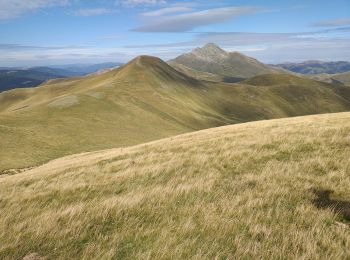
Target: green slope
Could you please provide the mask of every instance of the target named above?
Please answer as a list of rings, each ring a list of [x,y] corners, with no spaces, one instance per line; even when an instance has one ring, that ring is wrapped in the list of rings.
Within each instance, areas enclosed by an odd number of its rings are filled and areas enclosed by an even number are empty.
[[[178,71],[183,73],[188,76],[195,78],[199,80],[213,81],[216,82],[223,82],[225,81],[225,77],[219,75],[201,71],[196,70],[185,66],[185,65],[178,63],[174,61],[169,61],[168,64]]]
[[[36,88],[11,90],[0,94],[0,169],[18,168],[36,165],[55,158],[74,153],[132,145],[173,135],[218,126],[255,120],[350,110],[349,95],[349,88],[330,85],[289,75],[284,76],[264,75],[262,80],[275,81],[271,86],[257,86],[255,78],[240,84],[236,84],[202,81],[187,76],[157,58],[142,55],[120,68],[101,74],[78,78],[55,80]]]

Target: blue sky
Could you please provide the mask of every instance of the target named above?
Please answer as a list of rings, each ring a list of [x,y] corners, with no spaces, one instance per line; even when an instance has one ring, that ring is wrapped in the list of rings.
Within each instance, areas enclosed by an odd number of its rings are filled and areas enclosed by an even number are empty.
[[[153,0],[0,0],[0,66],[30,66],[75,63],[96,63],[110,61],[119,61],[124,62],[138,55],[145,54],[158,56],[166,60],[209,42],[214,42],[229,51],[238,51],[267,63],[292,62],[314,59],[321,60],[350,60],[350,0],[311,0],[283,1],[261,0],[248,1],[230,0],[207,1]]]

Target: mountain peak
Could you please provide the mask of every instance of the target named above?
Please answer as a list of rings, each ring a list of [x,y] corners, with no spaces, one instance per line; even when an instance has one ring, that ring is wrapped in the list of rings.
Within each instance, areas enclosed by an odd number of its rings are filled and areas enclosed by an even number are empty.
[[[220,48],[219,46],[213,43],[209,43],[203,46],[204,47],[194,49],[190,54],[194,55],[196,58],[207,61],[208,62],[213,61],[219,59],[224,59],[228,57],[229,53]]]
[[[173,61],[195,70],[206,72],[223,76],[234,77],[246,78],[258,75],[273,72],[270,68],[257,60],[237,52],[228,52],[222,49],[217,45],[213,43],[208,43],[202,47],[194,49],[192,52],[185,54],[181,55],[173,60]]]
[[[207,44],[200,48],[197,48],[192,51],[192,53],[193,53],[200,56],[215,56],[219,55],[219,56],[223,55],[227,55],[228,53],[222,49],[217,45],[214,43],[207,43]]]
[[[208,43],[204,45],[201,49],[210,50],[216,50],[226,52],[216,44],[214,43]]]

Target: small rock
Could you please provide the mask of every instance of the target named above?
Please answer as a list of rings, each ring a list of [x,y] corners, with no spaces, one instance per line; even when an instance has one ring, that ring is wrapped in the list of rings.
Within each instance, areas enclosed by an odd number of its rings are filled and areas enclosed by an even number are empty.
[[[43,260],[47,259],[41,256],[37,253],[31,253],[29,254],[24,257],[23,256],[23,260]]]

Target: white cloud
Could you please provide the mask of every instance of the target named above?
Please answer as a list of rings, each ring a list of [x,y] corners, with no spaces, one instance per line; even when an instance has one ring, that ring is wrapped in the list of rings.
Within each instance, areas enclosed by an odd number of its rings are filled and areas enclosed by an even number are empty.
[[[97,39],[101,40],[118,40],[126,38],[124,37],[126,36],[122,35],[116,34],[118,35],[108,35],[102,36]]]
[[[20,45],[14,45],[12,50],[7,49],[7,45],[2,48],[0,44],[0,56],[2,57],[0,61],[0,66],[33,66],[52,65],[76,63],[97,63],[109,61],[119,62],[122,61],[127,61],[139,54],[137,51],[129,51],[123,48],[110,48],[78,47],[71,47],[67,46],[61,47],[26,46]]]
[[[330,20],[322,21],[314,23],[313,26],[322,27],[335,27],[339,26],[350,25],[350,18],[343,18],[345,19],[340,19]]]
[[[87,48],[84,46],[71,46],[73,45],[67,46],[40,46],[32,45],[12,44],[0,44],[0,51],[19,51],[38,50],[40,51],[45,50],[55,50],[53,51],[68,49],[80,49]]]
[[[67,0],[0,0],[0,20],[5,20],[15,18],[23,14],[24,13],[34,11],[38,9],[50,7],[55,6],[61,6],[66,5],[71,1]]]
[[[156,10],[142,13],[141,15],[143,16],[150,17],[160,16],[173,13],[188,12],[193,11],[193,9],[189,7],[183,6],[175,6],[173,7],[169,7]]]
[[[194,35],[193,40],[175,43],[146,45],[130,45],[124,47],[129,48],[143,49],[146,52],[157,52],[160,50],[171,50],[175,53],[187,52],[196,47],[212,42],[216,43],[227,50],[234,51],[238,51],[268,63],[278,63],[287,61],[294,62],[298,62],[311,59],[316,60],[350,60],[350,27],[338,28],[309,32],[282,33],[226,32],[199,33]],[[341,36],[337,32],[342,32]]]
[[[73,15],[78,16],[95,16],[107,14],[112,12],[112,10],[104,8],[89,8],[85,9],[80,9],[73,12]]]
[[[139,32],[182,32],[189,31],[195,28],[200,26],[221,23],[242,15],[247,14],[255,13],[262,10],[260,8],[254,7],[227,7],[223,8],[218,8],[206,10],[171,16],[161,17],[163,18],[156,21],[153,21],[143,26],[138,27],[133,29],[132,31]]]
[[[140,5],[153,5],[164,4],[167,2],[164,0],[119,0],[115,3],[117,4],[128,7],[132,7]]]

